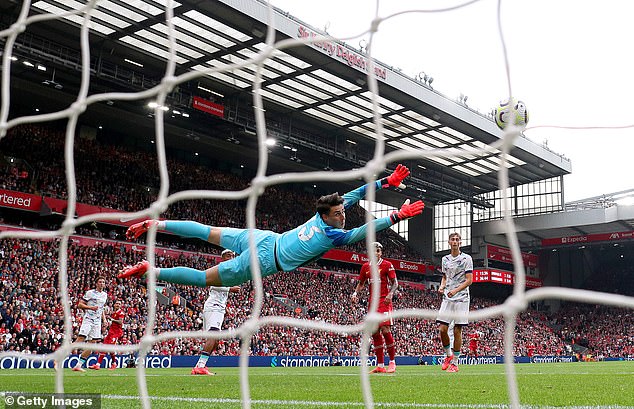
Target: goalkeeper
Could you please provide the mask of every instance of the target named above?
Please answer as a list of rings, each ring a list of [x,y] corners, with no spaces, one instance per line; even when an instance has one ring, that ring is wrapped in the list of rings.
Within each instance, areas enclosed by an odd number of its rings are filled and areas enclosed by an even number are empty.
[[[397,212],[350,230],[345,230],[345,210],[365,197],[369,183],[341,196],[337,193],[320,197],[317,202],[316,215],[299,227],[281,234],[273,232],[254,229],[253,232],[262,278],[280,271],[290,271],[319,259],[323,254],[335,247],[357,242],[365,239],[368,227],[374,226],[377,231],[381,231],[401,221],[420,214],[424,208],[424,203],[420,201],[410,204],[408,199]],[[127,239],[136,239],[154,225],[159,229],[189,238],[198,238],[231,250],[240,255],[235,258],[212,267],[204,271],[186,267],[161,268],[156,270],[158,280],[174,283],[201,287],[212,286],[232,286],[240,284],[252,279],[249,244],[249,229],[207,226],[193,221],[169,221],[148,220],[130,226],[126,233]],[[396,169],[390,176],[373,182],[376,189],[401,186],[402,182],[410,173],[408,168],[399,164]],[[122,278],[142,277],[150,267],[148,260],[125,268],[117,277]]]

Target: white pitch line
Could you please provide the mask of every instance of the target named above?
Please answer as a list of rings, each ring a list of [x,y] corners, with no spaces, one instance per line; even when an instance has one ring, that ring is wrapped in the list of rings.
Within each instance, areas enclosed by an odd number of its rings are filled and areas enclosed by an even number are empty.
[[[487,408],[500,409],[507,409],[511,405],[503,404],[449,404],[384,402],[375,402],[374,407],[398,408],[402,407],[413,408],[433,408],[456,409],[483,409]],[[334,407],[364,407],[365,403],[359,402],[314,401],[284,400],[257,400],[253,399],[249,401],[253,404],[274,405],[277,407],[282,406],[311,406]],[[161,397],[151,396],[149,399],[163,401],[192,402],[213,403],[234,403],[239,404],[243,401],[239,399],[219,398],[195,398],[173,397]],[[519,405],[523,409],[627,409],[632,407],[616,405],[594,406],[559,406]],[[130,399],[138,400],[139,396],[111,395],[103,395],[104,398],[125,400]]]
[[[394,402],[375,402],[374,407],[395,408],[430,408],[453,409],[485,409],[489,408],[498,409],[508,409],[511,405],[503,404],[452,404],[416,403]],[[251,404],[282,406],[288,406],[295,407],[299,406],[316,407],[365,407],[364,403],[360,402],[314,401],[286,400],[251,400]],[[156,401],[206,403],[235,404],[242,404],[242,399],[222,398],[202,398],[180,397],[170,397],[150,396],[151,400]],[[627,409],[632,407],[616,405],[592,406],[563,406],[519,405],[523,409]],[[137,401],[141,398],[136,395],[101,395],[101,399],[124,400],[132,400]],[[5,391],[0,393],[0,397],[4,397],[8,393],[19,393],[32,394],[32,392],[23,392]]]

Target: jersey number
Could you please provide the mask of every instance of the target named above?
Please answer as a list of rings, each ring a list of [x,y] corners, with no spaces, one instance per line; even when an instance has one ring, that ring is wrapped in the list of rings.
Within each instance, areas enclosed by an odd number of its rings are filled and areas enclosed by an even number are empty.
[[[311,239],[314,236],[315,232],[320,232],[320,229],[316,226],[312,226],[308,232],[306,231],[308,227],[304,226],[298,233],[298,238],[302,241],[307,241]]]

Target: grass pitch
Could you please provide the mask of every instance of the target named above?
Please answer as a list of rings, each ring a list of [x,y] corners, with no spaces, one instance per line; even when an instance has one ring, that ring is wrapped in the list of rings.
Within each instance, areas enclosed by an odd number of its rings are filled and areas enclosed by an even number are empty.
[[[503,407],[509,404],[504,365],[486,365],[472,366],[462,365],[458,373],[445,373],[437,366],[398,366],[396,374],[379,374],[370,376],[375,406],[391,408],[415,407],[426,408],[468,408]],[[634,362],[607,362],[603,363],[572,363],[516,364],[516,369],[522,406],[531,408],[562,407],[572,408],[593,407],[613,408],[634,407]],[[358,367],[277,368],[249,368],[250,391],[253,408],[364,408]],[[242,408],[238,368],[216,368],[217,376],[190,376],[188,368],[147,370],[147,382],[153,408]],[[121,369],[114,371],[103,370],[80,373],[65,370],[64,384],[66,393],[102,393],[102,408],[140,408],[135,369]],[[54,392],[55,379],[53,370],[0,370],[0,390],[14,392]]]

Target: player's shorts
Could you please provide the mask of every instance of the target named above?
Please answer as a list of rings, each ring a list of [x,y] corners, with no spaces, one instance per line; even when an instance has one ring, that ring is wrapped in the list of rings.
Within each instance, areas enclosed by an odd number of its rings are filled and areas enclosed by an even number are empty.
[[[109,330],[108,334],[104,340],[104,344],[109,344],[113,345],[117,343],[117,341],[121,338],[123,334],[123,330],[118,330],[112,331],[114,330]]]
[[[468,319],[469,305],[470,303],[468,298],[465,299],[453,301],[453,300],[443,299],[436,321],[443,324],[450,324],[453,320],[455,325],[468,325]],[[458,314],[458,317],[454,319],[449,317],[449,314]]]
[[[231,286],[238,285],[251,280],[252,276],[250,261],[249,240],[249,229],[223,228],[221,233],[220,242],[220,246],[231,250],[240,255],[232,259],[219,264],[219,276],[223,286]],[[253,230],[261,274],[263,278],[278,271],[275,260],[275,242],[278,234],[273,232],[260,230]]]
[[[87,341],[92,340],[101,340],[102,338],[101,323],[101,319],[92,319],[84,317],[79,331],[79,335],[85,337]]]
[[[379,327],[386,326],[392,326],[393,324],[392,312],[393,310],[393,305],[392,303],[388,304],[383,303],[381,299],[377,308],[377,313],[381,313],[385,316],[386,320],[379,323]]]
[[[219,330],[222,328],[222,324],[224,320],[225,312],[205,310],[203,312],[203,327],[206,331],[210,331],[211,329],[215,329]]]

